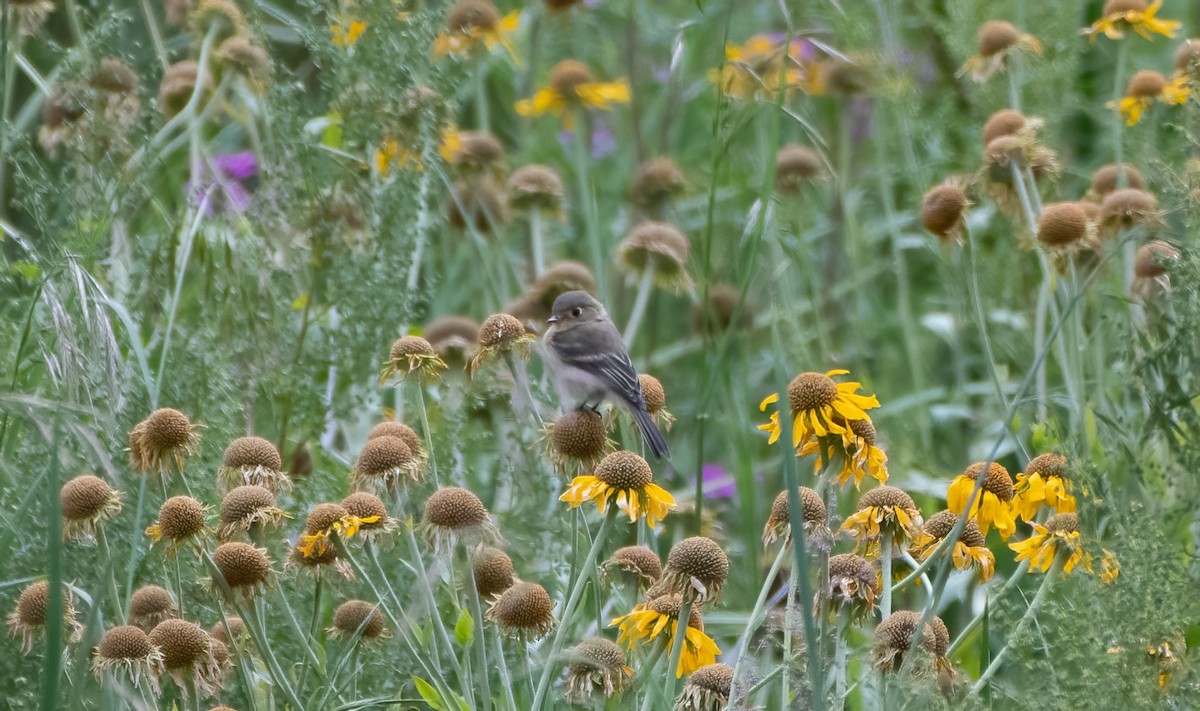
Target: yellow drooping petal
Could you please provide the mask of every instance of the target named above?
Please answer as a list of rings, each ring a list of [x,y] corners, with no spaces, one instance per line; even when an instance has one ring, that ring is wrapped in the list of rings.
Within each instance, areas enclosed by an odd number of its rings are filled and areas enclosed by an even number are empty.
[[[613,103],[628,103],[631,99],[630,87],[627,81],[622,80],[615,82],[582,84],[576,88],[576,92],[583,105],[605,111],[610,110]]]
[[[339,24],[330,26],[332,41],[336,46],[343,47],[350,47],[354,46],[367,27],[366,22],[359,20],[353,20],[348,23],[344,21]]]
[[[549,88],[544,88],[535,93],[530,99],[518,100],[515,105],[515,110],[518,115],[525,116],[537,116],[549,113],[560,115],[565,108],[565,103],[558,93]]]

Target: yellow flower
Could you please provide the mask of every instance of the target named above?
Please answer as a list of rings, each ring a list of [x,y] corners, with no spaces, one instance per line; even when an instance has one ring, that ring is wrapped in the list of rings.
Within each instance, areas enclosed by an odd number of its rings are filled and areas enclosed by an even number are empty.
[[[337,24],[331,25],[330,30],[334,45],[341,47],[351,47],[355,45],[359,38],[365,31],[367,27],[366,23],[360,20],[352,20],[348,22],[344,20]]]
[[[631,99],[629,84],[625,79],[614,82],[599,82],[582,62],[574,60],[564,60],[554,67],[547,86],[536,92],[533,97],[516,102],[515,109],[518,114],[524,116],[537,116],[549,113],[558,116],[565,116],[565,124],[568,129],[573,125],[574,109],[589,108],[608,111],[617,103],[628,103]]]
[[[1134,126],[1141,120],[1142,114],[1150,108],[1156,100],[1164,104],[1174,106],[1186,103],[1189,96],[1188,82],[1185,75],[1179,75],[1169,81],[1160,73],[1148,70],[1136,72],[1127,85],[1126,95],[1118,102],[1107,102],[1106,107],[1119,110],[1127,125]]]
[[[1106,549],[1102,549],[1100,579],[1107,585],[1113,584],[1119,576],[1120,570],[1119,562],[1115,555],[1110,551]]]
[[[1130,28],[1146,39],[1153,39],[1153,34],[1159,34],[1169,38],[1174,36],[1176,31],[1181,27],[1181,22],[1174,20],[1165,20],[1155,17],[1162,4],[1162,0],[1157,0],[1149,5],[1143,0],[1107,0],[1102,13],[1102,17],[1091,26],[1083,30],[1081,34],[1088,35],[1093,43],[1101,32],[1110,39],[1123,39],[1125,29]]]
[[[1017,553],[1016,561],[1030,560],[1031,569],[1036,572],[1046,572],[1051,568],[1057,556],[1061,554],[1064,558],[1063,573],[1070,573],[1080,563],[1088,573],[1092,573],[1091,556],[1083,551],[1078,526],[1077,516],[1074,512],[1054,515],[1043,525],[1033,523],[1034,533],[1026,540],[1010,544],[1010,548]]]
[[[995,556],[986,546],[985,539],[974,520],[969,519],[954,545],[952,556],[954,567],[960,570],[977,568],[980,574],[980,582],[987,582],[995,573]],[[959,514],[947,509],[936,514],[926,521],[913,551],[917,559],[924,560],[931,556],[957,523]]]
[[[948,508],[959,515],[970,506],[970,515],[976,522],[982,535],[986,536],[994,523],[1003,540],[1007,540],[1016,531],[1016,520],[1012,505],[1013,495],[1013,483],[1008,471],[998,463],[992,462],[984,475],[982,462],[971,465],[963,474],[958,475],[950,484],[947,495]],[[971,499],[979,476],[985,476],[979,495]]]
[[[451,126],[444,129],[442,135],[442,142],[439,147],[439,152],[443,159],[448,163],[454,163],[463,150],[463,144],[461,134],[456,128]]]
[[[575,477],[566,491],[560,496],[560,500],[569,503],[572,509],[588,501],[596,501],[600,513],[605,513],[611,499],[615,496],[618,505],[627,511],[630,522],[645,518],[652,529],[676,506],[674,498],[668,492],[652,482],[652,472],[647,462],[636,454],[625,451],[617,451],[605,456],[596,469],[595,474]]]
[[[783,79],[785,92],[802,91],[815,94],[819,93],[819,82],[818,65],[801,57],[802,42],[796,38],[788,48],[786,42],[761,35],[755,35],[741,45],[726,45],[726,64],[719,70],[712,70],[709,74],[710,80],[719,85],[724,93],[741,98],[751,98],[760,94],[773,94],[779,90],[780,70],[784,71]]]
[[[1186,642],[1180,635],[1176,635],[1176,641],[1167,640],[1155,645],[1147,646],[1146,651],[1149,659],[1159,667],[1158,681],[1160,688],[1166,686],[1172,675],[1181,665],[1178,657],[1174,651],[1173,644],[1186,651]]]
[[[876,444],[876,430],[871,420],[851,420],[839,438],[827,437],[817,440],[809,440],[802,445],[797,453],[800,457],[816,454],[815,468],[819,472],[836,457],[841,457],[841,468],[838,474],[839,485],[843,485],[853,477],[857,490],[866,474],[874,477],[881,485],[888,481],[888,473],[886,468],[887,456]]]
[[[857,552],[859,545],[865,545],[868,557],[877,552],[877,546],[884,537],[890,537],[896,545],[901,547],[912,541],[916,541],[921,534],[923,520],[920,512],[909,495],[896,487],[881,486],[867,492],[859,499],[857,512],[848,517],[841,527],[855,536]]]
[[[423,163],[419,152],[401,144],[397,141],[389,138],[382,141],[378,149],[373,153],[374,166],[381,179],[387,179],[394,168],[405,168],[411,166],[418,170],[423,170]]]
[[[1043,454],[1033,459],[1027,464],[1025,473],[1018,473],[1013,502],[1013,508],[1016,515],[1028,521],[1032,521],[1042,505],[1050,507],[1057,513],[1067,513],[1076,511],[1076,498],[1070,493],[1071,483],[1066,477],[1067,461],[1065,457],[1055,454]]]
[[[981,26],[978,33],[978,54],[969,58],[960,70],[958,76],[970,73],[973,80],[978,83],[983,83],[1003,69],[1010,54],[1020,51],[1041,55],[1042,46],[1039,40],[1031,34],[1022,33],[1011,23],[1001,20],[990,20]]]
[[[462,0],[452,8],[446,22],[446,28],[434,39],[433,52],[435,58],[440,59],[450,55],[461,56],[477,50],[491,51],[498,45],[504,47],[513,58],[517,57],[510,37],[519,26],[521,15],[518,10],[502,17],[492,3],[475,0]]]
[[[359,531],[362,524],[370,524],[381,520],[378,515],[365,518],[360,518],[351,514],[347,514],[324,528],[313,532],[307,532],[301,536],[296,548],[305,558],[318,558],[324,555],[330,546],[330,535],[335,533],[339,535],[343,541],[353,538]]]
[[[855,393],[862,384],[855,382],[837,383],[831,376],[848,374],[848,370],[831,370],[824,374],[808,372],[796,376],[788,386],[788,394],[793,423],[792,443],[795,448],[800,449],[808,442],[831,435],[856,435],[848,424],[857,421],[871,421],[865,410],[878,407],[879,403],[875,396],[866,396]],[[769,444],[774,444],[782,434],[779,412],[773,412],[769,423],[757,428],[770,433]],[[760,411],[765,412],[769,405],[779,402],[779,394],[771,394],[760,403]]]
[[[683,600],[679,594],[658,596],[646,603],[637,605],[631,613],[614,619],[610,624],[621,628],[618,643],[625,644],[632,650],[641,644],[652,643],[666,630],[667,634],[662,636],[664,649],[671,650],[676,633]],[[676,678],[690,674],[701,667],[714,663],[721,652],[713,640],[704,633],[702,620],[698,608],[692,607],[680,658],[676,672]]]

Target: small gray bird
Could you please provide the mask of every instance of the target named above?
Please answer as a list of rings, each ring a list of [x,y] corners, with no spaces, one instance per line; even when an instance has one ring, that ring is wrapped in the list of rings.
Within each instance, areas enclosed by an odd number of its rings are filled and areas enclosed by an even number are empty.
[[[634,416],[646,443],[658,459],[670,457],[668,446],[648,413],[637,372],[619,333],[602,304],[585,291],[570,291],[560,295],[554,302],[547,332],[544,337],[544,359],[554,375],[560,396],[565,403],[572,403],[581,408],[595,408],[606,399],[611,399],[627,408]]]

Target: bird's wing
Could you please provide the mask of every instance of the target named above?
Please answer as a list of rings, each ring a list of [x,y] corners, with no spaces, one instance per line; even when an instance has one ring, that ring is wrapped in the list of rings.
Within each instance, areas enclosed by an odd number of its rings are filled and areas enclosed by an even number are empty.
[[[601,324],[606,327],[599,348],[596,339],[579,338],[580,328],[554,334],[553,341],[557,357],[564,366],[579,368],[601,379],[614,394],[618,395],[638,409],[644,409],[645,405],[638,374],[616,329],[609,323]]]

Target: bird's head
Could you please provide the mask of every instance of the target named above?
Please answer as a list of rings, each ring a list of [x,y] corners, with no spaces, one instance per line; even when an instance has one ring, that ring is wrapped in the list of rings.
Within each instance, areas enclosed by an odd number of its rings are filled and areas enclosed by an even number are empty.
[[[570,291],[559,295],[552,306],[552,314],[548,320],[559,331],[571,328],[576,325],[598,320],[606,316],[606,312],[602,304],[585,291]]]

